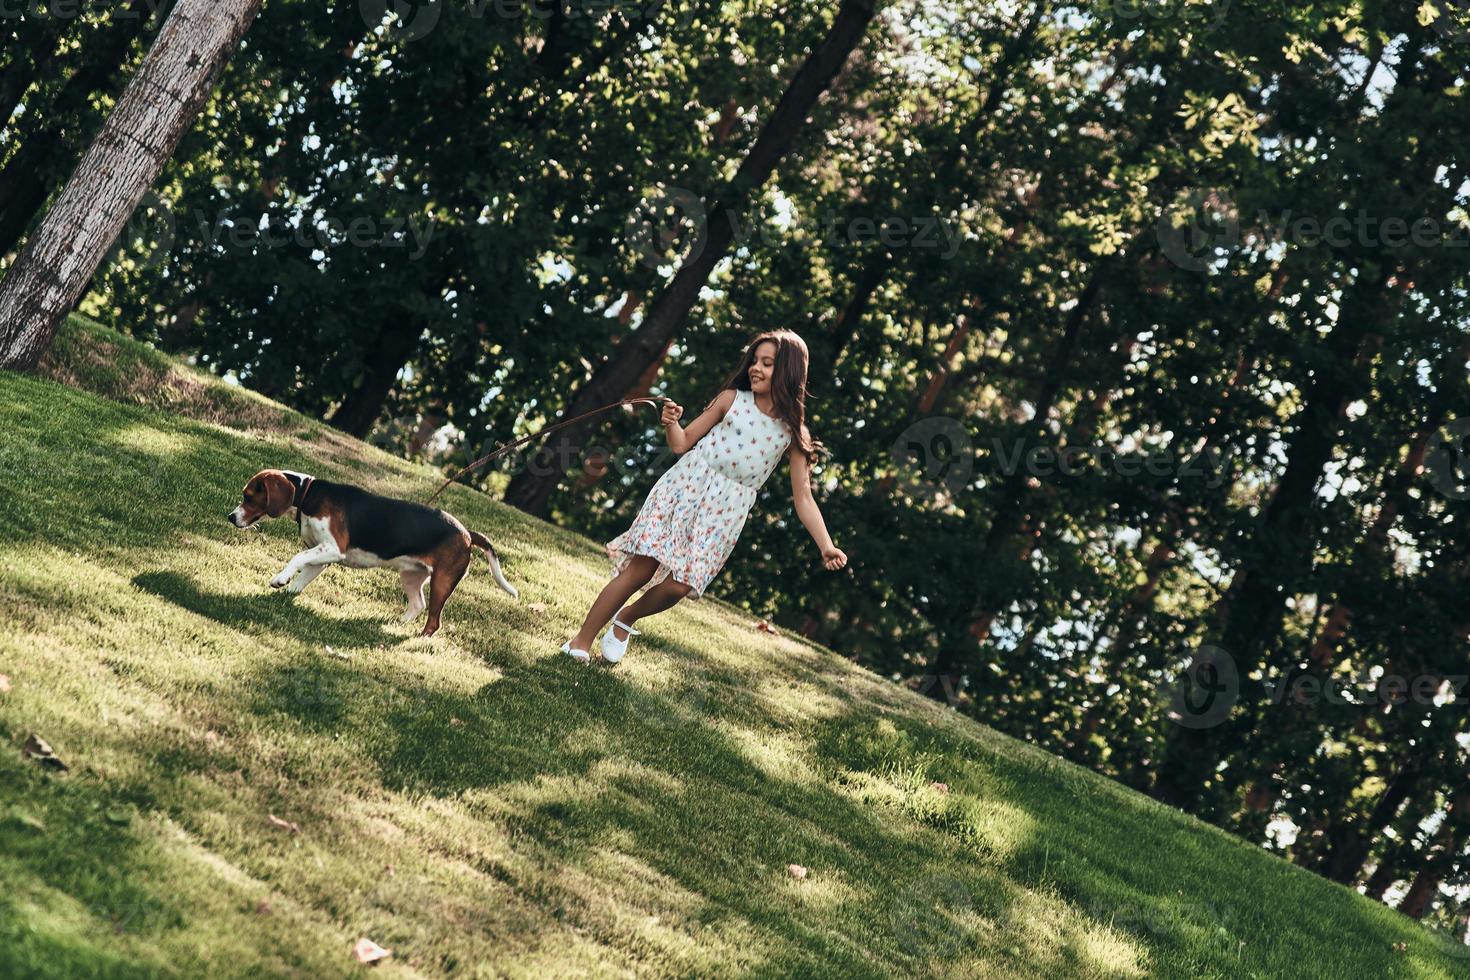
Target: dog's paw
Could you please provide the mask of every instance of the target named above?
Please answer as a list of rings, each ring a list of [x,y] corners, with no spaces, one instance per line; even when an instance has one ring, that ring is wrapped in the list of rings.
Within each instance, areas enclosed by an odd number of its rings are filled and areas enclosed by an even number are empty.
[[[291,581],[291,576],[282,574],[271,579],[268,584],[271,589],[280,589],[286,586]]]

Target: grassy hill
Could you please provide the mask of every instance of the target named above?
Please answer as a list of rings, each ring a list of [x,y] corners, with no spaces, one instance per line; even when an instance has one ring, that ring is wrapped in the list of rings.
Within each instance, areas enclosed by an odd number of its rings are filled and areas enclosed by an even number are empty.
[[[955,715],[798,638],[762,634],[740,610],[707,599],[653,619],[619,667],[581,666],[556,653],[606,576],[601,546],[455,487],[442,503],[496,543],[521,601],[499,592],[478,559],[431,641],[397,620],[404,601],[394,573],[330,569],[298,598],[265,587],[295,548],[293,522],[242,533],[224,521],[248,475],[265,465],[286,466],[420,500],[434,488],[432,475],[103,330],[73,320],[40,377],[0,374],[0,672],[9,678],[0,695],[0,976],[337,975],[361,971],[350,951],[361,936],[395,950],[382,975],[613,975],[1470,977],[1468,953],[1394,912],[1088,772]],[[71,769],[56,773],[21,750],[33,732]]]

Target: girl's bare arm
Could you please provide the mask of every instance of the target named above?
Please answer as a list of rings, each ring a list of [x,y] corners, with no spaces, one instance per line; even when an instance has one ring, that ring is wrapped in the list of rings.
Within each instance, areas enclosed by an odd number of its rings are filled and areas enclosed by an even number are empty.
[[[668,445],[675,454],[683,454],[693,447],[710,429],[724,417],[735,397],[734,388],[721,391],[705,410],[685,428],[678,424],[684,409],[670,399],[665,400],[662,410],[661,418]]]
[[[843,551],[835,546],[829,535],[819,508],[812,495],[810,477],[810,463],[806,455],[794,443],[788,451],[788,457],[795,509],[799,518],[820,549],[824,566],[831,571],[841,570],[847,563],[847,557]]]

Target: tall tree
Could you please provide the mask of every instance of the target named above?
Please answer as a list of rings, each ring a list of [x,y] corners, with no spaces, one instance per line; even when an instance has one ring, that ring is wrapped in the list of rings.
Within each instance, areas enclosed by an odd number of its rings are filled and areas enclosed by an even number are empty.
[[[0,367],[31,369],[50,345],[61,320],[70,310],[206,100],[216,79],[258,12],[262,0],[179,0],[131,82],[73,175],[0,284]]]
[[[876,0],[843,0],[827,35],[797,71],[761,133],[728,184],[708,203],[701,232],[678,272],[651,305],[640,326],[623,340],[570,399],[564,414],[570,418],[622,397],[657,358],[677,333],[717,263],[724,258],[733,243],[743,214],[755,193],[766,183],[801,131],[807,117],[860,42],[875,12]],[[505,501],[531,513],[546,513],[550,496],[565,474],[565,464],[580,453],[596,429],[597,419],[560,429],[554,441],[537,453],[535,464],[520,471],[506,489]]]

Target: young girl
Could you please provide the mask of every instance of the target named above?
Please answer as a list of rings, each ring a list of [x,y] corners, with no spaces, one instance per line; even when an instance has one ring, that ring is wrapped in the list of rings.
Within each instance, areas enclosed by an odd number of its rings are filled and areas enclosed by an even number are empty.
[[[680,426],[683,407],[666,400],[661,419],[669,448],[681,458],[657,480],[629,529],[606,544],[614,575],[592,605],[579,631],[561,649],[579,662],[589,662],[591,641],[606,623],[613,623],[601,640],[601,654],[610,665],[622,660],[636,621],[672,607],[686,595],[698,599],[729,557],[759,491],[785,452],[789,459],[795,511],[819,548],[824,566],[833,572],[846,566],[846,555],[832,543],[810,488],[810,457],[821,447],[804,425],[808,350],[798,334],[784,329],[759,334],[746,348],[739,367],[731,374],[714,400],[687,428]],[[628,598],[647,585],[639,600],[625,606]]]

